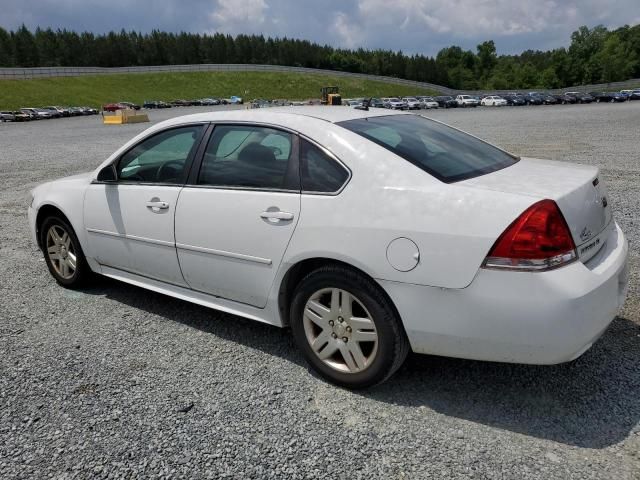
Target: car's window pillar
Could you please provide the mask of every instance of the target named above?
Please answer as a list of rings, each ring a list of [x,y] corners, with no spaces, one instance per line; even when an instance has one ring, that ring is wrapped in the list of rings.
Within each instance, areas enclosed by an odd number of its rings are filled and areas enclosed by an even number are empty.
[[[276,125],[252,122],[242,122],[225,121],[221,122],[212,122],[206,132],[202,139],[186,182],[186,186],[223,189],[237,189],[237,187],[227,186],[203,185],[199,183],[200,172],[204,163],[205,155],[210,143],[213,139],[216,127],[239,126],[237,127],[259,128],[276,130],[290,135],[291,147],[287,168],[284,179],[284,189],[242,187],[242,189],[253,190],[265,190],[290,191],[300,193],[301,185],[299,161],[300,163],[300,144],[297,132]]]

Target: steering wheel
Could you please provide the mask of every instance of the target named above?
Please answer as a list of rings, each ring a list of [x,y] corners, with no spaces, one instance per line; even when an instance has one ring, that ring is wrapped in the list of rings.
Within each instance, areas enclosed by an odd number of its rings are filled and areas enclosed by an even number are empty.
[[[175,160],[171,160],[161,165],[158,169],[156,175],[156,181],[160,182],[178,177],[184,166],[182,161]],[[164,178],[170,170],[174,171],[169,174],[168,178]]]

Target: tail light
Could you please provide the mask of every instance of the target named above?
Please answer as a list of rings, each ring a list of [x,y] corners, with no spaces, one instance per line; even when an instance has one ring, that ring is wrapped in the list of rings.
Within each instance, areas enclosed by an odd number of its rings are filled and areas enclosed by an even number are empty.
[[[502,234],[494,244],[483,264],[484,268],[505,269],[523,271],[540,271],[552,269],[574,261],[577,257],[576,248],[568,226],[560,210],[554,201],[546,199],[536,203],[523,212]]]

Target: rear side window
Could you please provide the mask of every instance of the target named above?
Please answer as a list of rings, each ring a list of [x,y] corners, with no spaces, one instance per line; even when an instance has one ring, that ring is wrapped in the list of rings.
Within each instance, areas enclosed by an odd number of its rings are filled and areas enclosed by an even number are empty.
[[[394,153],[442,181],[448,183],[464,180],[496,171],[512,165],[519,159],[476,138],[449,127],[417,115],[388,115],[340,122],[339,125],[364,137]]]
[[[302,190],[308,192],[334,193],[340,190],[349,177],[349,172],[342,166],[309,141],[302,139],[300,141],[301,162],[300,166],[301,174]]]
[[[198,184],[222,187],[226,187],[286,190],[299,188],[299,182],[292,174],[296,171],[290,168],[292,153],[292,134],[271,128],[246,125],[218,125],[214,130],[206,149],[199,174]]]

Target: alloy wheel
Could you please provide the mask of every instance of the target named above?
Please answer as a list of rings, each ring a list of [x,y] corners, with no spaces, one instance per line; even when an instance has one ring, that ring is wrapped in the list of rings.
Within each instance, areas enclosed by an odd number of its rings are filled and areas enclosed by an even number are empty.
[[[378,353],[378,336],[374,321],[368,311],[357,297],[345,290],[336,288],[325,288],[315,292],[306,303],[303,315],[303,325],[306,338],[314,354],[324,363],[335,370],[345,373],[355,373],[363,371],[371,365]]]
[[[77,258],[75,250],[69,234],[61,225],[52,225],[47,232],[46,243],[46,251],[51,264],[58,275],[65,280],[71,279],[75,273],[77,266]]]

